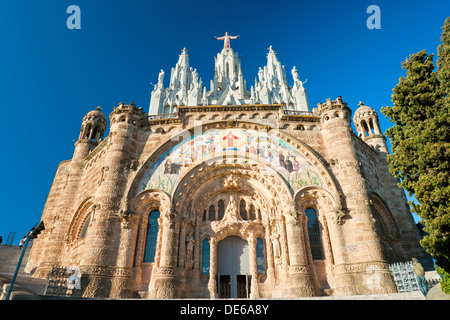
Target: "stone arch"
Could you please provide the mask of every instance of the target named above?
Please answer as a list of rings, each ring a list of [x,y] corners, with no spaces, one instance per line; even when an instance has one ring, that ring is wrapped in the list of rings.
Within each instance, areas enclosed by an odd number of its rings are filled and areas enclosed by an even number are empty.
[[[231,151],[231,157],[212,156],[206,159],[202,158],[197,162],[188,163],[179,174],[175,174],[176,178],[172,189],[159,189],[151,184],[144,184],[148,176],[161,171],[167,163],[169,153],[173,154],[184,143],[189,143],[196,135],[208,134],[208,130],[217,130],[221,133],[217,137],[224,137],[226,130],[241,130],[245,135],[256,128],[265,134],[270,135],[270,139],[301,155],[315,171],[320,181],[320,190],[325,190],[330,194],[337,194],[337,188],[332,175],[319,154],[307,145],[286,132],[280,131],[270,125],[263,125],[252,121],[230,120],[201,123],[202,130],[198,133],[199,127],[191,126],[167,139],[147,159],[138,169],[134,179],[128,186],[125,206],[138,213],[135,208],[144,208],[145,202],[141,197],[160,191],[167,201],[167,213],[174,229],[168,230],[163,222],[164,216],[160,220],[163,226],[160,232],[176,233],[176,245],[171,249],[176,257],[174,264],[187,270],[200,270],[201,243],[206,238],[210,239],[211,262],[215,259],[214,254],[217,242],[231,235],[254,241],[259,237],[266,245],[265,261],[268,281],[277,281],[288,275],[290,263],[297,263],[299,256],[295,254],[302,245],[296,244],[304,241],[303,237],[294,243],[289,243],[288,238],[293,236],[290,230],[295,227],[292,222],[295,212],[294,199],[302,189],[305,193],[309,184],[292,187],[292,183],[283,174],[288,171],[281,172],[255,153],[241,151],[242,149]],[[231,174],[243,178],[248,191],[246,195],[256,197],[261,205],[261,221],[245,221],[239,218],[208,222],[202,221],[203,212],[197,212],[208,200],[223,191],[223,185],[217,186],[216,182],[223,183],[222,178]],[[192,260],[187,259],[187,234],[193,234],[195,241]],[[212,264],[208,284],[209,294],[214,294],[214,269]],[[158,264],[158,257],[155,262],[156,271],[165,266]],[[295,266],[301,270],[307,270],[300,266]],[[233,183],[226,188],[234,188]]]
[[[380,219],[385,231],[385,236],[387,236],[393,240],[399,239],[400,235],[399,231],[396,225],[392,214],[389,208],[382,198],[377,193],[373,192],[370,197],[372,209],[375,211],[374,214],[377,214]],[[373,219],[376,219],[375,215]]]
[[[79,238],[82,229],[84,224],[89,216],[90,215],[95,213],[95,209],[96,207],[91,196],[83,200],[77,209],[70,224],[67,235],[67,239],[68,243],[72,243],[76,242]],[[91,223],[92,221],[94,219],[91,219]]]
[[[227,188],[221,185],[217,185],[215,189],[210,186],[216,183],[218,178],[223,178],[230,175],[234,175],[248,186],[250,185],[254,188],[260,190],[264,190],[268,209],[270,203],[268,199],[270,195],[275,199],[277,204],[281,206],[281,203],[292,201],[291,191],[284,180],[275,170],[266,167],[261,168],[262,164],[254,161],[237,157],[235,161],[242,160],[242,163],[228,163],[219,159],[212,159],[217,161],[199,164],[187,172],[180,180],[174,194],[174,198],[177,198],[177,204],[174,204],[174,210],[181,213],[182,208],[194,208],[199,205],[203,207],[203,204],[192,199],[194,192],[206,192],[212,196],[217,193]],[[245,186],[230,186],[231,190],[245,191]],[[208,197],[203,194],[204,198]]]
[[[299,216],[300,226],[303,230],[309,264],[316,283],[316,287],[320,288],[328,286],[333,280],[332,271],[335,264],[335,254],[333,245],[336,231],[336,226],[339,222],[336,215],[336,208],[340,207],[339,197],[331,195],[327,190],[315,187],[308,187],[298,191],[294,197],[296,211]],[[308,219],[305,212],[309,208],[314,209],[318,219],[322,250],[324,260],[314,260],[309,235],[308,224]],[[339,247],[339,242],[335,244]]]
[[[371,210],[376,232],[379,238],[384,258],[391,263],[403,261],[409,257],[404,257],[398,253],[402,251],[401,245],[399,241],[400,237],[400,232],[396,225],[392,214],[389,208],[382,198],[376,193],[371,193],[370,198]]]
[[[334,177],[326,166],[320,155],[319,155],[309,146],[288,133],[280,131],[270,125],[263,125],[249,121],[235,120],[230,128],[230,123],[226,121],[215,121],[202,124],[202,132],[211,129],[226,129],[231,128],[252,129],[257,128],[283,141],[297,150],[301,154],[316,168],[318,173],[323,180],[324,186],[330,193],[335,194],[338,192],[338,186]],[[176,134],[162,143],[160,147],[151,154],[138,170],[132,183],[130,183],[126,192],[128,201],[133,198],[140,190],[142,181],[147,173],[156,162],[173,147],[185,139],[193,136],[198,127],[193,125],[185,130]]]
[[[159,211],[161,215],[158,221],[158,223],[161,227],[163,222],[170,215],[171,209],[171,200],[169,195],[165,191],[149,189],[141,192],[135,197],[131,203],[131,210],[134,215],[137,222],[134,226],[137,235],[136,250],[134,257],[134,266],[141,266],[143,262],[145,243],[149,214],[153,211]],[[155,261],[156,265],[157,265],[159,261],[161,241],[161,228],[160,228],[157,241]]]
[[[170,212],[171,208],[171,197],[166,192],[159,190],[153,189],[149,189],[141,192],[134,197],[131,203],[131,208],[132,212],[140,217],[145,214],[146,210],[155,209],[159,209],[162,213],[166,213]]]
[[[328,191],[321,188],[313,187],[307,187],[300,190],[294,195],[294,201],[296,205],[296,209],[300,212],[304,212],[305,209],[309,206],[315,206],[322,212],[327,212],[331,211],[339,205],[339,200]]]

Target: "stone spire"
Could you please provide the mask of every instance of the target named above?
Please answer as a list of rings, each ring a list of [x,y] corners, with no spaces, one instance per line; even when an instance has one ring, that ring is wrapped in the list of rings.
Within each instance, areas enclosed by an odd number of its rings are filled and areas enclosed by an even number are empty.
[[[215,56],[214,79],[210,81],[210,90],[208,91],[202,86],[202,82],[196,70],[189,66],[189,55],[184,47],[175,68],[172,68],[169,88],[164,89],[163,83],[164,77],[164,70],[160,72],[158,82],[152,93],[149,115],[165,114],[175,112],[178,106],[223,105],[269,104],[283,104],[285,109],[296,112],[310,112],[305,89],[302,82],[299,78],[299,74],[295,66],[291,71],[294,83],[292,87],[288,86],[285,67],[280,62],[277,54],[271,45],[268,49],[267,64],[264,68],[259,68],[258,75],[254,85],[247,91],[246,82],[242,74],[241,57],[230,46],[230,40],[239,36],[229,36],[227,32],[224,37],[216,38],[224,41],[224,48]]]
[[[150,105],[150,115],[172,113],[176,111],[176,107],[188,105],[200,105],[202,86],[201,80],[198,75],[197,70],[189,66],[189,56],[185,47],[183,49],[176,65],[171,71],[169,87],[164,90],[163,84],[164,72],[162,69],[159,75],[158,83],[153,90]]]

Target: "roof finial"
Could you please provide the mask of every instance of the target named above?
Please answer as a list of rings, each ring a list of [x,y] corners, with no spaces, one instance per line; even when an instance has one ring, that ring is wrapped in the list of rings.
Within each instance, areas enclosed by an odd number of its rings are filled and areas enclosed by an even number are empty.
[[[364,106],[364,103],[360,101],[358,105],[360,107]]]

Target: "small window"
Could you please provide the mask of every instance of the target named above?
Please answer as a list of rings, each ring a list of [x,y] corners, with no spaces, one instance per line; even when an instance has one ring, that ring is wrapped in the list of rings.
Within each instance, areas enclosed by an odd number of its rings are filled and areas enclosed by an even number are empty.
[[[84,139],[88,140],[90,138],[91,128],[91,124],[88,124],[86,127],[85,131],[84,132]]]
[[[321,234],[318,217],[315,209],[311,208],[307,208],[305,211],[307,218],[307,227],[310,245],[311,251],[312,256],[314,260],[324,260],[324,254],[323,250]]]
[[[241,200],[240,203],[240,215],[243,220],[248,220],[246,208],[246,204],[245,200]]]
[[[158,224],[158,220],[160,216],[160,211],[152,211],[149,216],[148,221],[147,230],[147,234],[145,247],[144,258],[143,262],[148,262],[150,263],[155,261],[155,257],[157,241],[158,230],[159,228]]]
[[[93,130],[91,136],[91,140],[96,141],[97,131],[98,133],[98,129],[95,125],[93,128]]]
[[[224,205],[224,201],[222,200],[221,199],[218,203],[218,220],[221,221],[223,219],[225,210]]]
[[[210,221],[214,221],[216,220],[215,217],[215,209],[213,205],[211,205],[209,209],[209,219]]]
[[[375,221],[375,226],[377,230],[380,234],[385,235],[386,233],[386,229],[385,231],[384,225],[380,216],[379,212],[374,208],[372,210]]]
[[[81,230],[79,239],[81,239],[85,238],[88,230],[91,218],[91,217],[90,213],[89,215],[86,219]]]
[[[361,125],[363,129],[365,136],[368,136],[371,131],[370,130],[366,122],[366,121],[363,120],[361,123]]]
[[[264,250],[263,241],[261,238],[257,238],[256,246],[257,264],[257,268],[258,274],[265,274],[264,254]]]
[[[202,243],[202,274],[204,275],[208,275],[210,271],[209,269],[210,267],[210,248],[209,239],[204,239]]]
[[[249,215],[249,219],[252,220],[256,220],[256,211],[254,205],[252,205],[250,206]]]

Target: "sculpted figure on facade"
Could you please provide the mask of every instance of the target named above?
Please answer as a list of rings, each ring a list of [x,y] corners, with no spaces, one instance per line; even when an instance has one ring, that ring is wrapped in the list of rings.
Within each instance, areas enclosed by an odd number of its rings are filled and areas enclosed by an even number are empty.
[[[191,232],[186,238],[186,269],[191,270],[194,263],[193,255],[194,245],[196,244]]]

